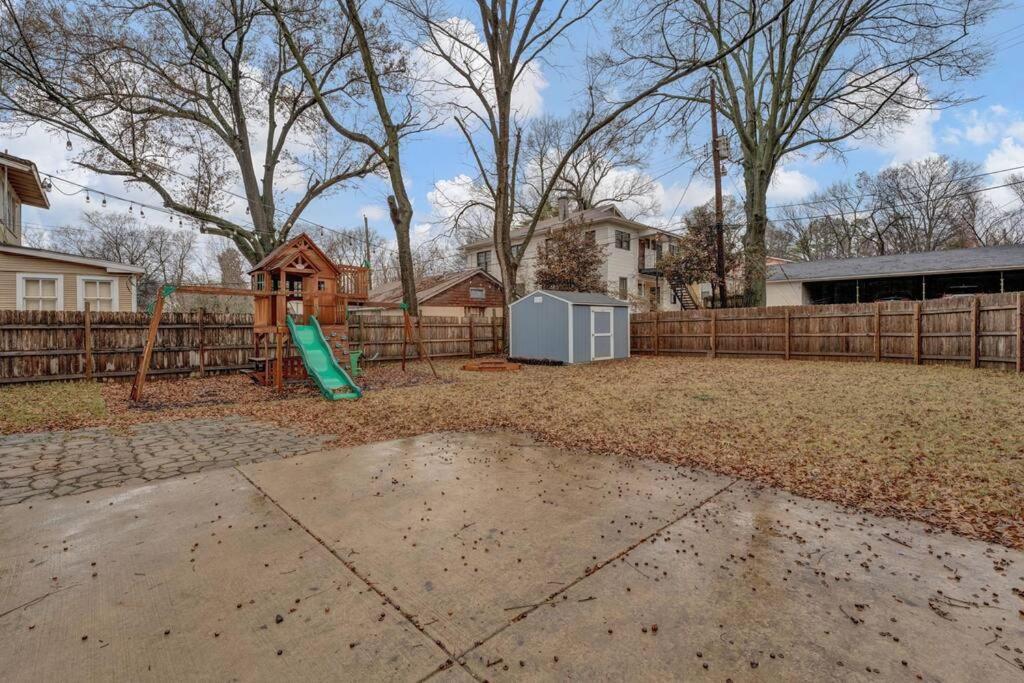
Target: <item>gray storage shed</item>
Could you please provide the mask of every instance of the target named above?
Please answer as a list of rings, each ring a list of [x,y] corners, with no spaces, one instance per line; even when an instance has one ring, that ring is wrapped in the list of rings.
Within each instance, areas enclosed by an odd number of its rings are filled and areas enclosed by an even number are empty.
[[[629,303],[601,294],[538,290],[519,299],[510,305],[509,316],[510,357],[515,358],[577,363],[630,357]]]

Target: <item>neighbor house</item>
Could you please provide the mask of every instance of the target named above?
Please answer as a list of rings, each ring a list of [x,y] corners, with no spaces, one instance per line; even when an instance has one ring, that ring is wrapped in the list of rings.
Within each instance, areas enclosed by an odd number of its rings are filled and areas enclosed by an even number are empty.
[[[22,246],[22,207],[27,206],[49,209],[49,202],[37,169],[31,161],[0,152],[0,310],[23,310],[82,311],[89,302],[91,310],[128,312],[137,310],[137,283],[144,270],[134,266],[98,259]]]
[[[448,274],[420,278],[416,283],[417,297],[420,314],[425,316],[482,317],[502,316],[504,309],[503,290],[499,279],[481,269],[472,268]],[[379,286],[371,290],[369,300],[397,304],[403,301],[402,286],[400,280]],[[384,309],[385,313],[401,313],[394,309]],[[373,309],[372,302],[366,308]]]
[[[559,201],[559,215],[539,222],[529,243],[523,252],[526,228],[518,228],[511,233],[513,249],[523,253],[515,287],[518,297],[537,288],[535,277],[540,249],[551,232],[569,226],[580,226],[604,249],[606,257],[601,274],[608,285],[608,293],[618,299],[632,302],[635,306],[654,310],[696,307],[690,287],[673,287],[666,281],[658,263],[662,254],[678,248],[678,235],[625,218],[615,206],[604,206],[578,211],[570,211],[565,199]],[[468,266],[488,272],[500,281],[501,274],[492,240],[481,240],[464,246]]]
[[[1024,291],[1024,246],[991,246],[985,247],[882,256],[785,263],[770,267],[766,280],[766,301],[768,306],[859,303],[880,301],[933,299],[959,295]]]

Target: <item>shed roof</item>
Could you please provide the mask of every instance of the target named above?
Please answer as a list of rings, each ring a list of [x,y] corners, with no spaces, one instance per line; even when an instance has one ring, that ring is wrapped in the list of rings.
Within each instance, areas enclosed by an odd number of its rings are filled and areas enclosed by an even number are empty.
[[[629,303],[603,294],[595,293],[571,292],[552,290],[536,290],[519,299],[516,303],[524,300],[535,294],[542,293],[565,301],[573,305],[614,306],[628,307]]]
[[[768,282],[860,279],[950,273],[1024,269],[1024,246],[1008,245],[868,257],[826,260],[780,264],[772,267],[767,278]]]

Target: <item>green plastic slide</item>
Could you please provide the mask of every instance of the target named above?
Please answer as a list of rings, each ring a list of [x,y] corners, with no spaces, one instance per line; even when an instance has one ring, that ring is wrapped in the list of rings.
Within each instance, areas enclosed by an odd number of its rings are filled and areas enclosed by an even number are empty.
[[[356,399],[362,397],[362,391],[338,363],[334,357],[315,316],[310,316],[311,325],[299,325],[288,315],[287,322],[293,344],[299,351],[308,374],[314,381],[324,397],[329,400]]]

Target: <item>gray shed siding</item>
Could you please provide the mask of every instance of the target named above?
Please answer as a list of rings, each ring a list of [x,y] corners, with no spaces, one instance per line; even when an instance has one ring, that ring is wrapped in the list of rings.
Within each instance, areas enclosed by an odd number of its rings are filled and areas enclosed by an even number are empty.
[[[512,307],[510,314],[511,327],[510,332],[510,353],[511,357],[570,362],[569,345],[568,318],[570,306],[566,303],[542,292],[538,292],[517,301]],[[538,298],[542,299],[540,303],[534,302]]]

